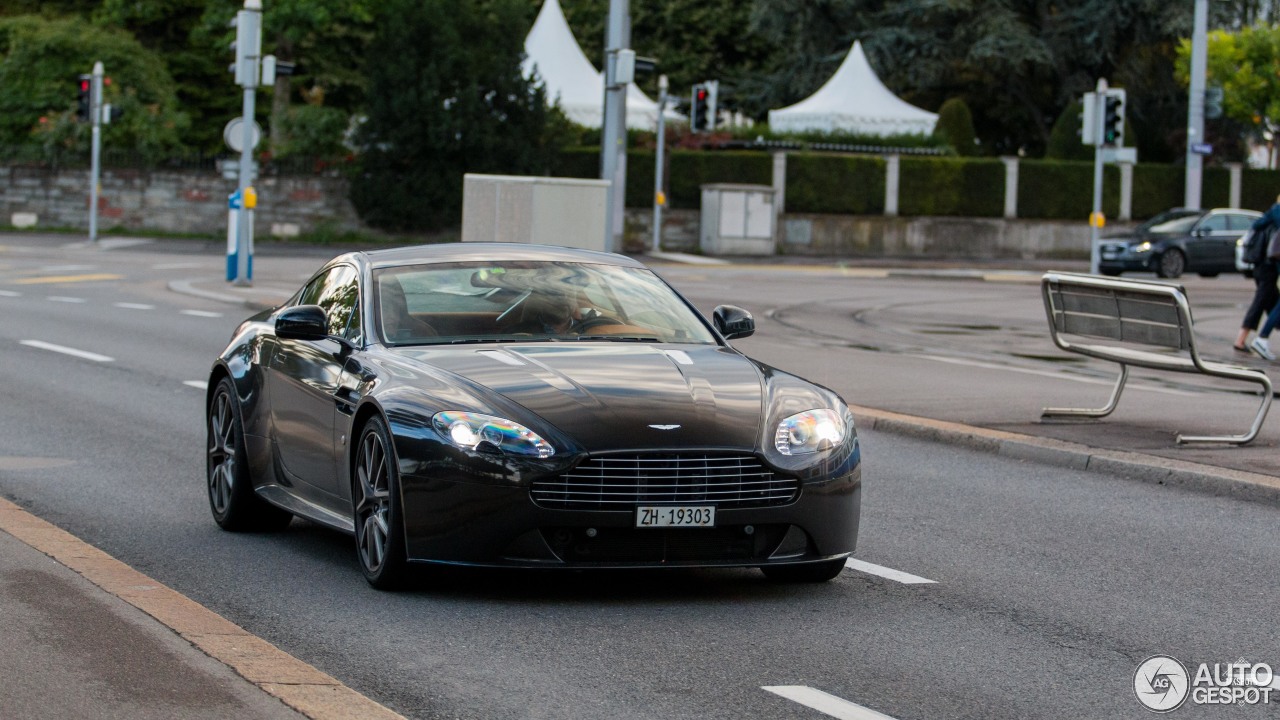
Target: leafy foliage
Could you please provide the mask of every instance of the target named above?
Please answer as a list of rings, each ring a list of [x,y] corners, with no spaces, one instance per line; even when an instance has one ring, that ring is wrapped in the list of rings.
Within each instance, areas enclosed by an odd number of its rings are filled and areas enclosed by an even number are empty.
[[[140,46],[127,32],[100,28],[79,17],[51,20],[36,15],[0,19],[0,117],[0,145],[40,144],[50,151],[88,152],[90,125],[76,120],[77,75],[90,72],[95,61],[103,62],[111,82],[104,86],[105,101],[124,111],[123,118],[104,127],[104,145],[128,148],[146,157],[158,158],[177,149],[188,118],[179,111],[175,86],[160,57]]]
[[[460,217],[463,173],[469,172],[498,172],[510,174],[540,174],[549,171],[554,155],[555,125],[541,86],[531,84],[521,73],[521,47],[508,40],[525,32],[523,0],[476,0],[462,4],[447,0],[390,0],[381,9],[367,64],[369,81],[367,122],[360,128],[359,143],[363,151],[359,176],[352,185],[352,200],[364,220],[375,227],[393,230],[431,230],[456,224]]]
[[[943,103],[939,110],[934,134],[951,147],[959,156],[970,156],[976,153],[976,140],[971,111],[961,98],[952,98]]]

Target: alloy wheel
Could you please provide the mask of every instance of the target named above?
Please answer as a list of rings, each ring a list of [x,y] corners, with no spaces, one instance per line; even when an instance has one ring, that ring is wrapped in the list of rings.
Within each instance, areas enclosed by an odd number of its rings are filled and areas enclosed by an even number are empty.
[[[360,446],[356,467],[358,500],[356,507],[357,541],[361,562],[369,573],[377,574],[386,561],[391,535],[391,520],[390,469],[387,462],[387,453],[380,434],[370,429],[365,434]]]
[[[209,415],[208,450],[208,492],[214,512],[219,516],[225,516],[231,505],[235,482],[237,449],[233,415],[234,409],[226,392],[219,392],[215,398]]]

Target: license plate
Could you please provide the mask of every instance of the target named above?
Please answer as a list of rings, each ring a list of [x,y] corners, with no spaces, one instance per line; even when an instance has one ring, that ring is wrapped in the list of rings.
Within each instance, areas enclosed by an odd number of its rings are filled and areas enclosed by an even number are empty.
[[[1118,257],[1118,253],[1113,251],[1108,252],[1103,252],[1100,256],[1104,259],[1114,259]]]
[[[643,506],[637,508],[635,528],[682,527],[714,527],[715,521],[715,506]]]

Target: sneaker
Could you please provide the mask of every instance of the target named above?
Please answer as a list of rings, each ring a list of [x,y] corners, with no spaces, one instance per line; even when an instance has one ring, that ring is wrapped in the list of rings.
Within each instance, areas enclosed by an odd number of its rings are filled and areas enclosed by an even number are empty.
[[[1268,339],[1260,337],[1255,337],[1249,344],[1249,348],[1268,361],[1275,361],[1276,357],[1270,348]]]

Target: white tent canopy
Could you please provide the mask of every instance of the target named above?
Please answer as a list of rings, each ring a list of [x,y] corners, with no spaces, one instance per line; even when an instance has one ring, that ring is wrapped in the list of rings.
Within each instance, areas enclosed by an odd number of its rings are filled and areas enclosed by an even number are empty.
[[[938,115],[913,106],[897,97],[879,80],[867,59],[859,41],[855,41],[851,50],[835,74],[816,92],[808,98],[794,105],[769,112],[769,126],[774,132],[843,132],[884,136],[896,134],[931,134]]]
[[[522,67],[526,76],[531,76],[535,69],[546,86],[548,98],[559,106],[570,120],[585,127],[598,128],[602,125],[604,97],[604,79],[602,73],[596,70],[578,45],[557,0],[546,0],[525,42],[526,58]],[[633,83],[628,86],[627,101],[627,127],[633,129],[655,129],[658,106]],[[668,120],[680,117],[668,110]]]

